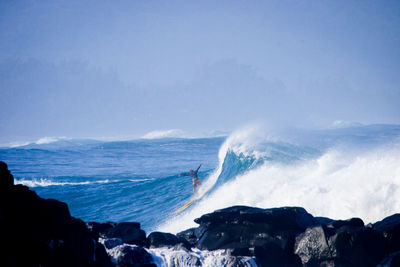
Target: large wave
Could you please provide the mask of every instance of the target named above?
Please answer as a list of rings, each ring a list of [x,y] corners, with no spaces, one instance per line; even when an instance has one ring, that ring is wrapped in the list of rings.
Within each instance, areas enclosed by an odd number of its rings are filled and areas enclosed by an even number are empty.
[[[169,232],[177,232],[197,225],[192,221],[202,215],[224,207],[235,205],[246,205],[264,208],[287,206],[302,206],[315,216],[322,216],[337,219],[345,219],[353,217],[361,217],[366,223],[380,220],[387,216],[400,210],[400,144],[397,137],[386,142],[382,142],[366,149],[360,149],[354,144],[356,139],[351,139],[352,145],[346,146],[342,141],[340,146],[333,143],[328,148],[320,149],[286,143],[276,139],[261,135],[258,129],[246,130],[233,133],[222,146],[219,152],[219,165],[214,172],[205,181],[199,192],[200,199],[191,208],[160,226],[159,230]]]

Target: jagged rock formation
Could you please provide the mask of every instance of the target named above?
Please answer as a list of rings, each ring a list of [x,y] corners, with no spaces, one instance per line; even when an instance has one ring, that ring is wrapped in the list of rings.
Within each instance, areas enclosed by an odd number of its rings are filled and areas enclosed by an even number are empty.
[[[0,232],[1,240],[3,245],[0,251],[0,261],[2,266],[112,266],[109,258],[104,248],[90,232],[82,220],[71,217],[68,207],[65,203],[52,199],[43,199],[37,196],[36,192],[29,190],[27,186],[13,184],[13,177],[8,170],[7,166],[4,162],[0,162]]]

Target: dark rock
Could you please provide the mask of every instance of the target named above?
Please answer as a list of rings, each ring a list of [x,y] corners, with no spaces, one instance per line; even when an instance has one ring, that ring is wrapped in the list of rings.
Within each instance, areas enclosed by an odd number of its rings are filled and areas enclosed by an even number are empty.
[[[152,257],[144,248],[136,246],[128,245],[123,245],[119,247],[118,246],[119,251],[118,255],[115,259],[114,257],[114,261],[118,266],[125,267],[135,267],[150,266],[154,266]]]
[[[134,222],[126,222],[118,223],[110,222],[102,223],[92,222],[88,222],[87,225],[89,229],[93,234],[93,235],[107,239],[112,238],[117,238],[121,239],[123,243],[142,246],[147,246],[146,235],[144,231],[140,229],[140,223]]]
[[[187,230],[177,233],[177,237],[178,237],[187,241],[190,245],[190,246],[194,247],[197,243],[200,238],[203,234],[206,229],[205,227],[198,227],[196,228],[191,228]]]
[[[400,251],[400,214],[394,214],[380,221],[373,224],[373,229],[375,229],[383,233],[384,236],[387,241],[387,252],[388,254],[396,251]]]
[[[329,218],[323,217],[314,217],[317,223],[315,224],[318,225],[323,225],[330,224],[336,220],[334,220]]]
[[[303,233],[299,234],[296,239],[294,251],[301,259],[304,266],[376,266],[384,255],[385,240],[379,232],[370,228],[365,227],[360,219],[351,219],[347,221],[336,221],[328,225],[317,226],[309,228]]]
[[[107,249],[111,249],[115,247],[123,244],[121,239],[119,238],[108,238],[110,239],[105,239],[103,245],[104,243],[104,245]]]
[[[306,212],[303,208],[294,207],[290,207],[271,209],[263,209],[239,206],[229,208],[215,211],[214,213],[207,214],[195,220],[200,226],[200,232],[201,236],[197,237],[194,231],[183,233],[193,239],[195,235],[198,240],[196,246],[200,249],[214,250],[219,249],[237,249],[253,247],[261,247],[271,242],[276,244],[285,251],[291,251],[293,246],[295,234],[302,232],[307,227],[316,223],[312,216]]]
[[[244,224],[248,222],[255,224],[257,223],[268,224],[270,227],[278,230],[283,229],[296,229],[303,230],[311,225],[314,225],[316,222],[312,215],[306,212],[304,208],[298,207],[288,207],[267,209],[263,209],[244,206],[233,206],[225,209],[217,210],[212,213],[206,214],[194,220],[201,226],[210,226],[224,224]]]
[[[2,161],[0,161],[0,192],[4,193],[5,192],[12,188],[12,187],[14,184],[14,179],[12,175],[8,169],[8,167],[6,163]]]
[[[276,244],[271,242],[264,245],[260,246],[254,248],[254,256],[256,257],[256,261],[258,266],[285,267],[301,267],[302,265],[301,258],[296,255],[283,250],[280,246]]]
[[[112,222],[105,222],[101,223],[95,222],[87,222],[86,224],[88,229],[90,230],[92,234],[98,238],[99,237],[101,237],[101,233],[105,233],[110,229],[116,225],[116,223]]]
[[[329,224],[328,225],[333,227],[334,228],[339,229],[337,228],[348,227],[364,227],[364,222],[359,218],[352,218],[348,220],[336,220]]]
[[[195,220],[201,226],[178,233],[178,237],[186,239],[190,243],[202,250],[210,250],[225,249],[230,250],[233,256],[255,256],[257,263],[261,266],[301,266],[301,261],[299,257],[293,253],[293,248],[296,235],[302,232],[307,228],[318,223],[313,217],[302,208],[296,207],[289,207],[268,209],[264,209],[241,206],[236,206],[219,210],[209,214],[206,214]]]
[[[182,244],[186,249],[190,249],[190,244],[184,239],[182,239],[174,235],[169,233],[157,232],[152,232],[147,238],[149,247],[151,248],[168,247],[172,247],[178,244]]]
[[[87,228],[84,222],[78,219],[71,217],[68,207],[65,203],[51,199],[42,199],[34,192],[27,187],[22,185],[13,185],[10,179],[11,175],[8,170],[3,170],[8,166],[0,162],[0,181],[8,180],[8,182],[1,185],[3,190],[0,196],[0,234],[3,246],[0,252],[0,258],[3,266],[111,266],[110,258],[106,254],[103,246],[95,240]],[[8,186],[5,190],[5,184]]]
[[[381,261],[377,267],[400,267],[400,251],[398,251],[393,253],[392,253],[387,256]]]

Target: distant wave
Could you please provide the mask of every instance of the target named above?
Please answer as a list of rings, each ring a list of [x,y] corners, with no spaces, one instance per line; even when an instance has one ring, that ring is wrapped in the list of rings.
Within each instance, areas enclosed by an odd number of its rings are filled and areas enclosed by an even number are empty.
[[[15,184],[21,184],[25,185],[29,187],[41,187],[54,186],[75,185],[82,185],[97,184],[108,183],[129,182],[143,182],[152,181],[156,178],[147,178],[125,179],[113,179],[111,180],[107,179],[103,180],[85,181],[80,182],[62,181],[56,181],[44,178],[40,178],[42,179],[16,179],[14,180]]]
[[[169,130],[160,130],[152,131],[142,136],[142,139],[152,139],[171,138],[181,138],[185,137],[183,131],[179,129],[171,129]]]
[[[71,140],[71,138],[61,137],[49,137],[45,136],[47,137],[43,137],[35,141],[16,141],[5,144],[2,144],[1,147],[15,148],[27,146],[32,145],[44,145],[54,143],[60,141],[67,140]]]
[[[59,141],[59,140],[63,140],[67,138],[51,137],[44,137],[42,138],[41,138],[34,143],[39,145],[43,144],[47,144]]]
[[[340,120],[336,120],[331,124],[331,128],[342,128],[355,127],[359,127],[364,125],[362,124],[357,122],[345,121]]]
[[[99,183],[109,183],[110,181],[111,180],[105,179],[107,180],[88,181],[76,182],[71,182],[65,181],[67,182],[60,182],[54,181],[47,179],[43,178],[41,179],[34,179],[30,180],[26,179],[15,179],[15,184],[21,184],[25,185],[29,187],[41,187],[54,186],[75,185],[85,185]],[[113,182],[118,182],[115,180],[111,181]]]

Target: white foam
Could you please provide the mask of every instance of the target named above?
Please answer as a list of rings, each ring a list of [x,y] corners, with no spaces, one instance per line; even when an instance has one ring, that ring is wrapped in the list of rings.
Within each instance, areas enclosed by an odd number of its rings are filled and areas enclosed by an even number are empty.
[[[147,249],[152,254],[154,261],[156,265],[162,267],[185,266],[201,266],[218,267],[228,266],[230,262],[231,264],[234,257],[224,250],[208,251],[202,251],[195,249],[192,251],[178,250],[166,248],[159,248],[155,249]],[[240,266],[244,266],[253,267],[257,266],[253,257],[241,257],[240,262]]]
[[[35,143],[39,145],[43,144],[47,144],[51,143],[56,142],[63,139],[64,138],[50,137],[45,137],[41,138],[35,142]]]
[[[4,147],[15,148],[25,146],[30,144],[32,142],[12,142],[3,146],[6,146]]]
[[[346,151],[344,147],[329,150],[318,158],[310,159],[290,165],[266,163],[237,177],[221,186],[210,195],[204,197],[187,210],[159,227],[160,231],[176,233],[185,229],[198,226],[192,221],[204,214],[219,209],[235,205],[244,205],[265,208],[288,206],[301,206],[315,216],[322,216],[337,219],[347,219],[353,217],[360,217],[365,223],[377,221],[400,210],[400,146],[398,142],[389,146],[377,147],[368,151]],[[224,155],[230,146],[231,136],[220,149],[220,163],[215,173],[208,178],[210,183],[215,184],[221,171]],[[238,146],[239,151],[246,151],[248,145]],[[203,190],[207,191],[212,187],[208,186]]]
[[[52,181],[48,179],[42,178],[40,179],[15,179],[15,184],[21,184],[25,185],[29,187],[40,187],[55,186],[74,185],[84,185],[96,183],[108,183],[111,181],[107,179],[105,180],[92,181],[72,182],[62,182]]]
[[[154,178],[139,178],[135,179],[129,179],[129,181],[134,182],[141,182],[152,181],[156,179]]]
[[[182,130],[178,129],[172,129],[168,130],[160,130],[152,131],[142,136],[142,139],[152,139],[171,138],[175,138],[184,137],[184,133]]]

